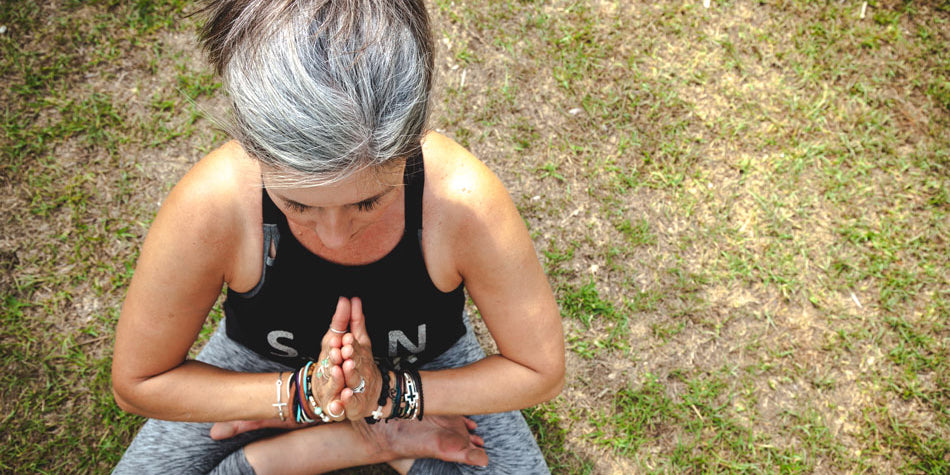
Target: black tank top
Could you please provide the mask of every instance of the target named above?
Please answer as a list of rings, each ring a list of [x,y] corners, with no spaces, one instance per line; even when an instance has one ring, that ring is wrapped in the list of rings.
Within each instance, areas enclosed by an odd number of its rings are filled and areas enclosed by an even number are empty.
[[[290,230],[285,216],[271,200],[266,190],[262,191],[262,204],[264,244],[264,268],[258,285],[246,294],[228,290],[225,306],[227,336],[267,358],[296,367],[319,356],[321,338],[328,330],[339,296],[361,298],[374,356],[392,359],[394,363],[413,366],[429,361],[451,347],[466,331],[461,317],[465,299],[462,285],[447,293],[440,291],[432,282],[426,268],[421,249],[424,171],[421,153],[407,160],[404,176],[405,192],[405,228],[402,238],[388,254],[373,263],[351,266],[330,262],[310,252],[299,243]],[[271,257],[272,246],[278,251]]]

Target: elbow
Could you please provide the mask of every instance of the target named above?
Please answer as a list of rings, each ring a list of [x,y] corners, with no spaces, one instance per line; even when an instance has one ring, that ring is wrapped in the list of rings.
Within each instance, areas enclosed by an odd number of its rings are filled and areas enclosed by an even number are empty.
[[[135,386],[133,382],[121,377],[113,369],[112,380],[112,394],[117,406],[122,410],[129,413],[140,415],[144,415],[140,409],[133,402],[135,398],[134,393]]]
[[[131,405],[127,401],[121,394],[114,384],[112,390],[113,396],[117,406],[123,411],[131,413],[135,413]]]
[[[129,413],[138,414],[133,404],[131,404],[128,398],[128,389],[123,387],[123,385],[117,381],[117,379],[113,375],[112,388],[113,397],[118,407],[122,410]]]
[[[545,378],[543,389],[540,395],[538,403],[546,402],[558,396],[563,390],[565,383],[565,368],[562,360],[561,363],[547,372]]]

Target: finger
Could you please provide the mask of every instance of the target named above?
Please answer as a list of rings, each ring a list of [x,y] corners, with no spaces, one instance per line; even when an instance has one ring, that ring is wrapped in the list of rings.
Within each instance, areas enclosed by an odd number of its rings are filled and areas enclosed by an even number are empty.
[[[346,387],[340,391],[340,401],[343,403],[344,407],[348,409],[348,412],[353,412],[355,405],[359,404],[359,401],[355,400],[354,397],[356,395],[351,388]]]
[[[365,326],[365,317],[363,313],[361,299],[355,296],[350,303],[350,318],[349,323],[351,332],[358,342],[370,348],[370,339]]]
[[[337,306],[334,314],[331,320],[329,328],[326,336],[341,335],[343,334],[338,332],[346,332],[349,326],[352,312],[350,300],[341,296],[338,300]],[[330,330],[330,329],[337,330],[336,332]]]
[[[478,447],[484,447],[484,440],[482,437],[472,434],[469,438],[471,443]]]
[[[465,459],[465,462],[470,465],[482,466],[483,467],[487,466],[489,461],[487,454],[483,449],[478,448],[474,448],[467,451]]]
[[[356,362],[352,359],[348,359],[342,363],[342,370],[346,387],[353,388],[358,386],[362,377],[357,368]]]
[[[238,424],[235,422],[220,422],[213,425],[210,431],[210,437],[214,440],[223,440],[234,436],[238,434]]]
[[[279,428],[294,429],[302,427],[291,421],[286,421],[282,422],[275,419],[269,419],[265,420],[217,422],[213,425],[210,431],[210,437],[214,440],[220,440],[229,438],[250,431],[265,428]]]
[[[340,414],[336,408],[331,408],[330,403],[335,400],[339,399],[341,390],[344,386],[343,374],[339,366],[329,366],[327,367],[318,369],[317,378],[313,378],[314,390],[314,395],[316,398],[316,405],[319,405],[319,410],[316,406],[312,409],[322,418],[327,417],[332,421],[341,420],[340,417],[335,417],[330,414]]]
[[[478,424],[473,420],[469,418],[465,417],[464,416],[463,421],[464,421],[466,426],[469,431],[474,431],[478,426]]]
[[[338,399],[334,399],[327,404],[327,411],[330,416],[331,420],[335,421],[339,421],[346,420],[346,416],[345,405]]]
[[[334,366],[338,366],[344,363],[346,359],[344,357],[340,348],[330,348],[326,356],[329,360],[330,365]]]
[[[351,359],[356,354],[356,350],[353,344],[346,344],[346,335],[343,341],[343,345],[341,349],[341,355],[343,359]]]

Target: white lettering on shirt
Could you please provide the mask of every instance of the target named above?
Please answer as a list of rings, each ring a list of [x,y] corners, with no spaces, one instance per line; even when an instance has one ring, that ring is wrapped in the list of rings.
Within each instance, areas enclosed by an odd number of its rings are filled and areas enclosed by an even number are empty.
[[[291,332],[280,330],[275,330],[268,333],[267,340],[271,347],[275,350],[270,353],[276,356],[290,358],[298,356],[298,352],[293,348],[279,342],[278,338],[284,338],[288,340],[293,340],[294,336]]]
[[[407,349],[410,353],[419,354],[425,350],[426,342],[426,324],[419,324],[417,331],[417,338],[418,344],[414,344],[401,330],[391,330],[388,335],[389,339],[389,344],[388,348],[390,357],[396,357],[398,346],[401,345]]]

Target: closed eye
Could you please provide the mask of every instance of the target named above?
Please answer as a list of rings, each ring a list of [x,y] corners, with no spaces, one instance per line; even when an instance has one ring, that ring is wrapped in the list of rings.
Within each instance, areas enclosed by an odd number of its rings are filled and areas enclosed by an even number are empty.
[[[296,201],[286,200],[285,203],[289,209],[295,212],[301,213],[307,211],[310,207],[297,202]]]
[[[356,204],[358,210],[363,212],[367,212],[372,210],[376,208],[380,201],[380,195],[366,200],[361,201]]]

